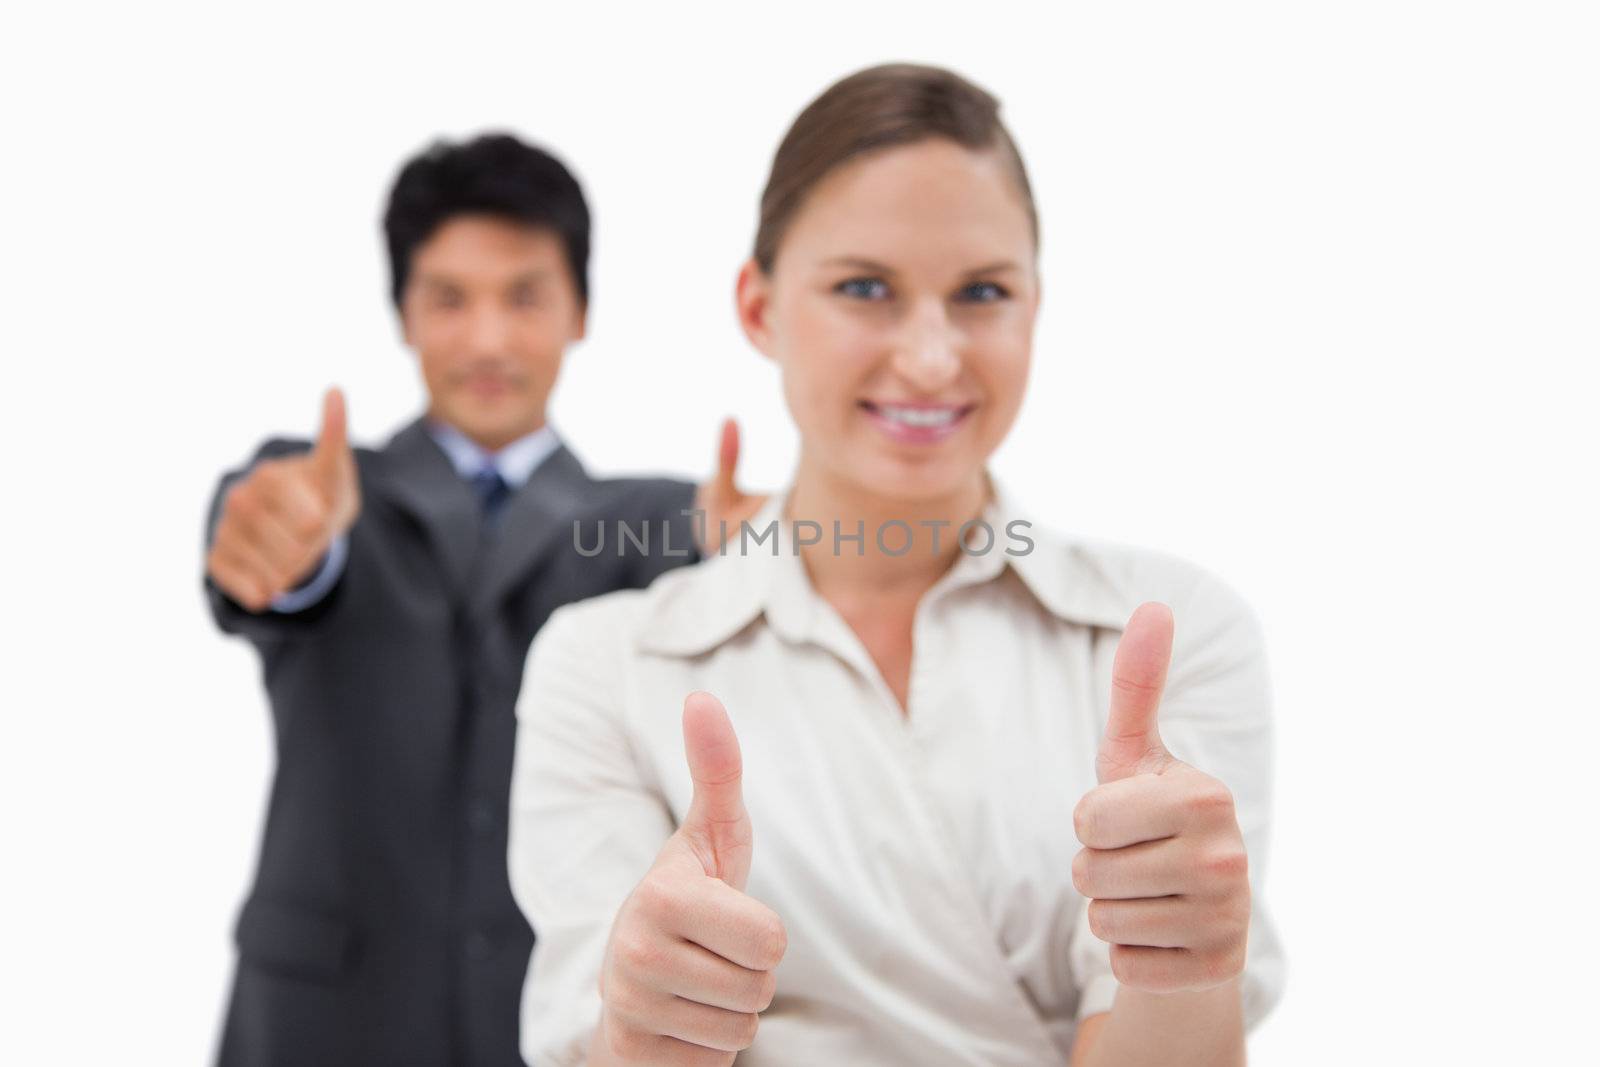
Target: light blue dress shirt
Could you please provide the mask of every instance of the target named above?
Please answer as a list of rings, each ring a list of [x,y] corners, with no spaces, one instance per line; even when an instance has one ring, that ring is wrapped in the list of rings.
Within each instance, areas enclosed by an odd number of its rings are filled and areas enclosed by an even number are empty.
[[[445,454],[460,477],[469,481],[482,470],[492,465],[513,491],[521,487],[542,462],[559,447],[560,442],[549,423],[494,452],[483,449],[455,427],[429,417],[425,422],[426,430]],[[342,533],[333,540],[313,578],[303,585],[280,594],[270,602],[272,610],[282,613],[291,613],[303,610],[321,600],[336,584],[343,571],[348,555],[348,535]]]

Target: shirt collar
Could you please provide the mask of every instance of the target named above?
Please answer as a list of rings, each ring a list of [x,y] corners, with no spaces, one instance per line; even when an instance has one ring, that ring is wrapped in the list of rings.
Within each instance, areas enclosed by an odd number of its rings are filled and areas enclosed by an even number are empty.
[[[511,488],[515,489],[524,484],[538,466],[560,446],[560,440],[548,423],[494,452],[487,451],[449,423],[429,417],[424,420],[428,433],[444,452],[459,476],[468,480],[491,464]]]
[[[790,492],[786,489],[773,495],[745,529],[731,530],[725,549],[689,571],[672,592],[657,599],[638,637],[641,649],[672,655],[698,655],[726,642],[760,616],[784,640],[797,644],[816,639],[821,629],[837,621],[812,586],[802,560],[794,551],[794,525],[780,521]],[[1003,579],[1009,571],[1044,609],[1063,621],[1121,630],[1135,605],[1123,585],[1102,566],[1089,546],[1060,537],[1034,523],[1004,485],[990,474],[991,497],[980,518],[995,535],[988,551],[976,551],[983,533],[974,530],[973,552],[962,552],[924,597],[937,598],[958,587]],[[823,544],[830,543],[832,531],[825,529]]]

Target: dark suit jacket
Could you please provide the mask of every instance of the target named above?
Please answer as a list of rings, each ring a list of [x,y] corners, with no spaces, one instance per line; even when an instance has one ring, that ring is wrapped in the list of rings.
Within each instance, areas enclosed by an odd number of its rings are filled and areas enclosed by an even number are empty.
[[[646,586],[660,572],[697,559],[688,517],[694,486],[677,480],[591,479],[564,446],[548,457],[504,505],[492,538],[480,545],[479,502],[418,419],[378,451],[355,450],[363,502],[341,580],[321,602],[297,614],[249,613],[205,579],[209,603],[222,630],[247,637],[259,650],[274,720],[277,761],[255,883],[237,921],[238,966],[219,1049],[224,1067],[518,1065],[519,998],[534,939],[509,890],[506,868],[506,820],[517,694],[527,650],[536,631],[558,605],[617,589]],[[615,520],[650,525],[650,552],[618,555]],[[580,521],[584,548],[592,550],[598,520],[607,520],[606,553],[587,559],[574,548],[573,522]],[[250,461],[307,450],[308,442],[273,438]],[[208,542],[227,486],[249,467],[225,475],[211,503]]]

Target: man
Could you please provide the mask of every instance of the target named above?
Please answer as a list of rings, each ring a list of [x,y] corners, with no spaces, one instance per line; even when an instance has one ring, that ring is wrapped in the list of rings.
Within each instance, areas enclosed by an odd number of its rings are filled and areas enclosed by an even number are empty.
[[[553,609],[567,602],[649,582],[662,571],[695,559],[692,484],[665,480],[592,480],[546,422],[547,401],[567,347],[585,334],[590,217],[579,186],[558,160],[509,136],[495,134],[458,145],[438,144],[404,166],[384,217],[396,308],[425,380],[429,407],[378,451],[349,447],[343,395],[327,392],[317,442],[269,439],[244,469],[225,474],[211,503],[204,585],[218,624],[258,647],[274,717],[278,759],[256,881],[235,928],[239,960],[219,1054],[226,1065],[517,1065],[519,994],[535,938],[510,895],[506,872],[506,811],[517,690],[531,638]],[[712,519],[745,517],[757,504],[732,488],[737,436],[726,426],[719,477],[697,499]],[[651,532],[650,550],[583,556],[574,532],[620,522]]]

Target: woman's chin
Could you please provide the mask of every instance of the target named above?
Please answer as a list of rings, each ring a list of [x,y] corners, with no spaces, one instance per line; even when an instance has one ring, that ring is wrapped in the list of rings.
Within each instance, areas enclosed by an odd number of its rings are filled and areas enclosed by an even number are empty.
[[[862,489],[879,498],[909,505],[921,505],[962,498],[983,484],[985,464],[969,456],[923,457],[913,463],[902,458],[884,456],[852,466],[848,474]]]

